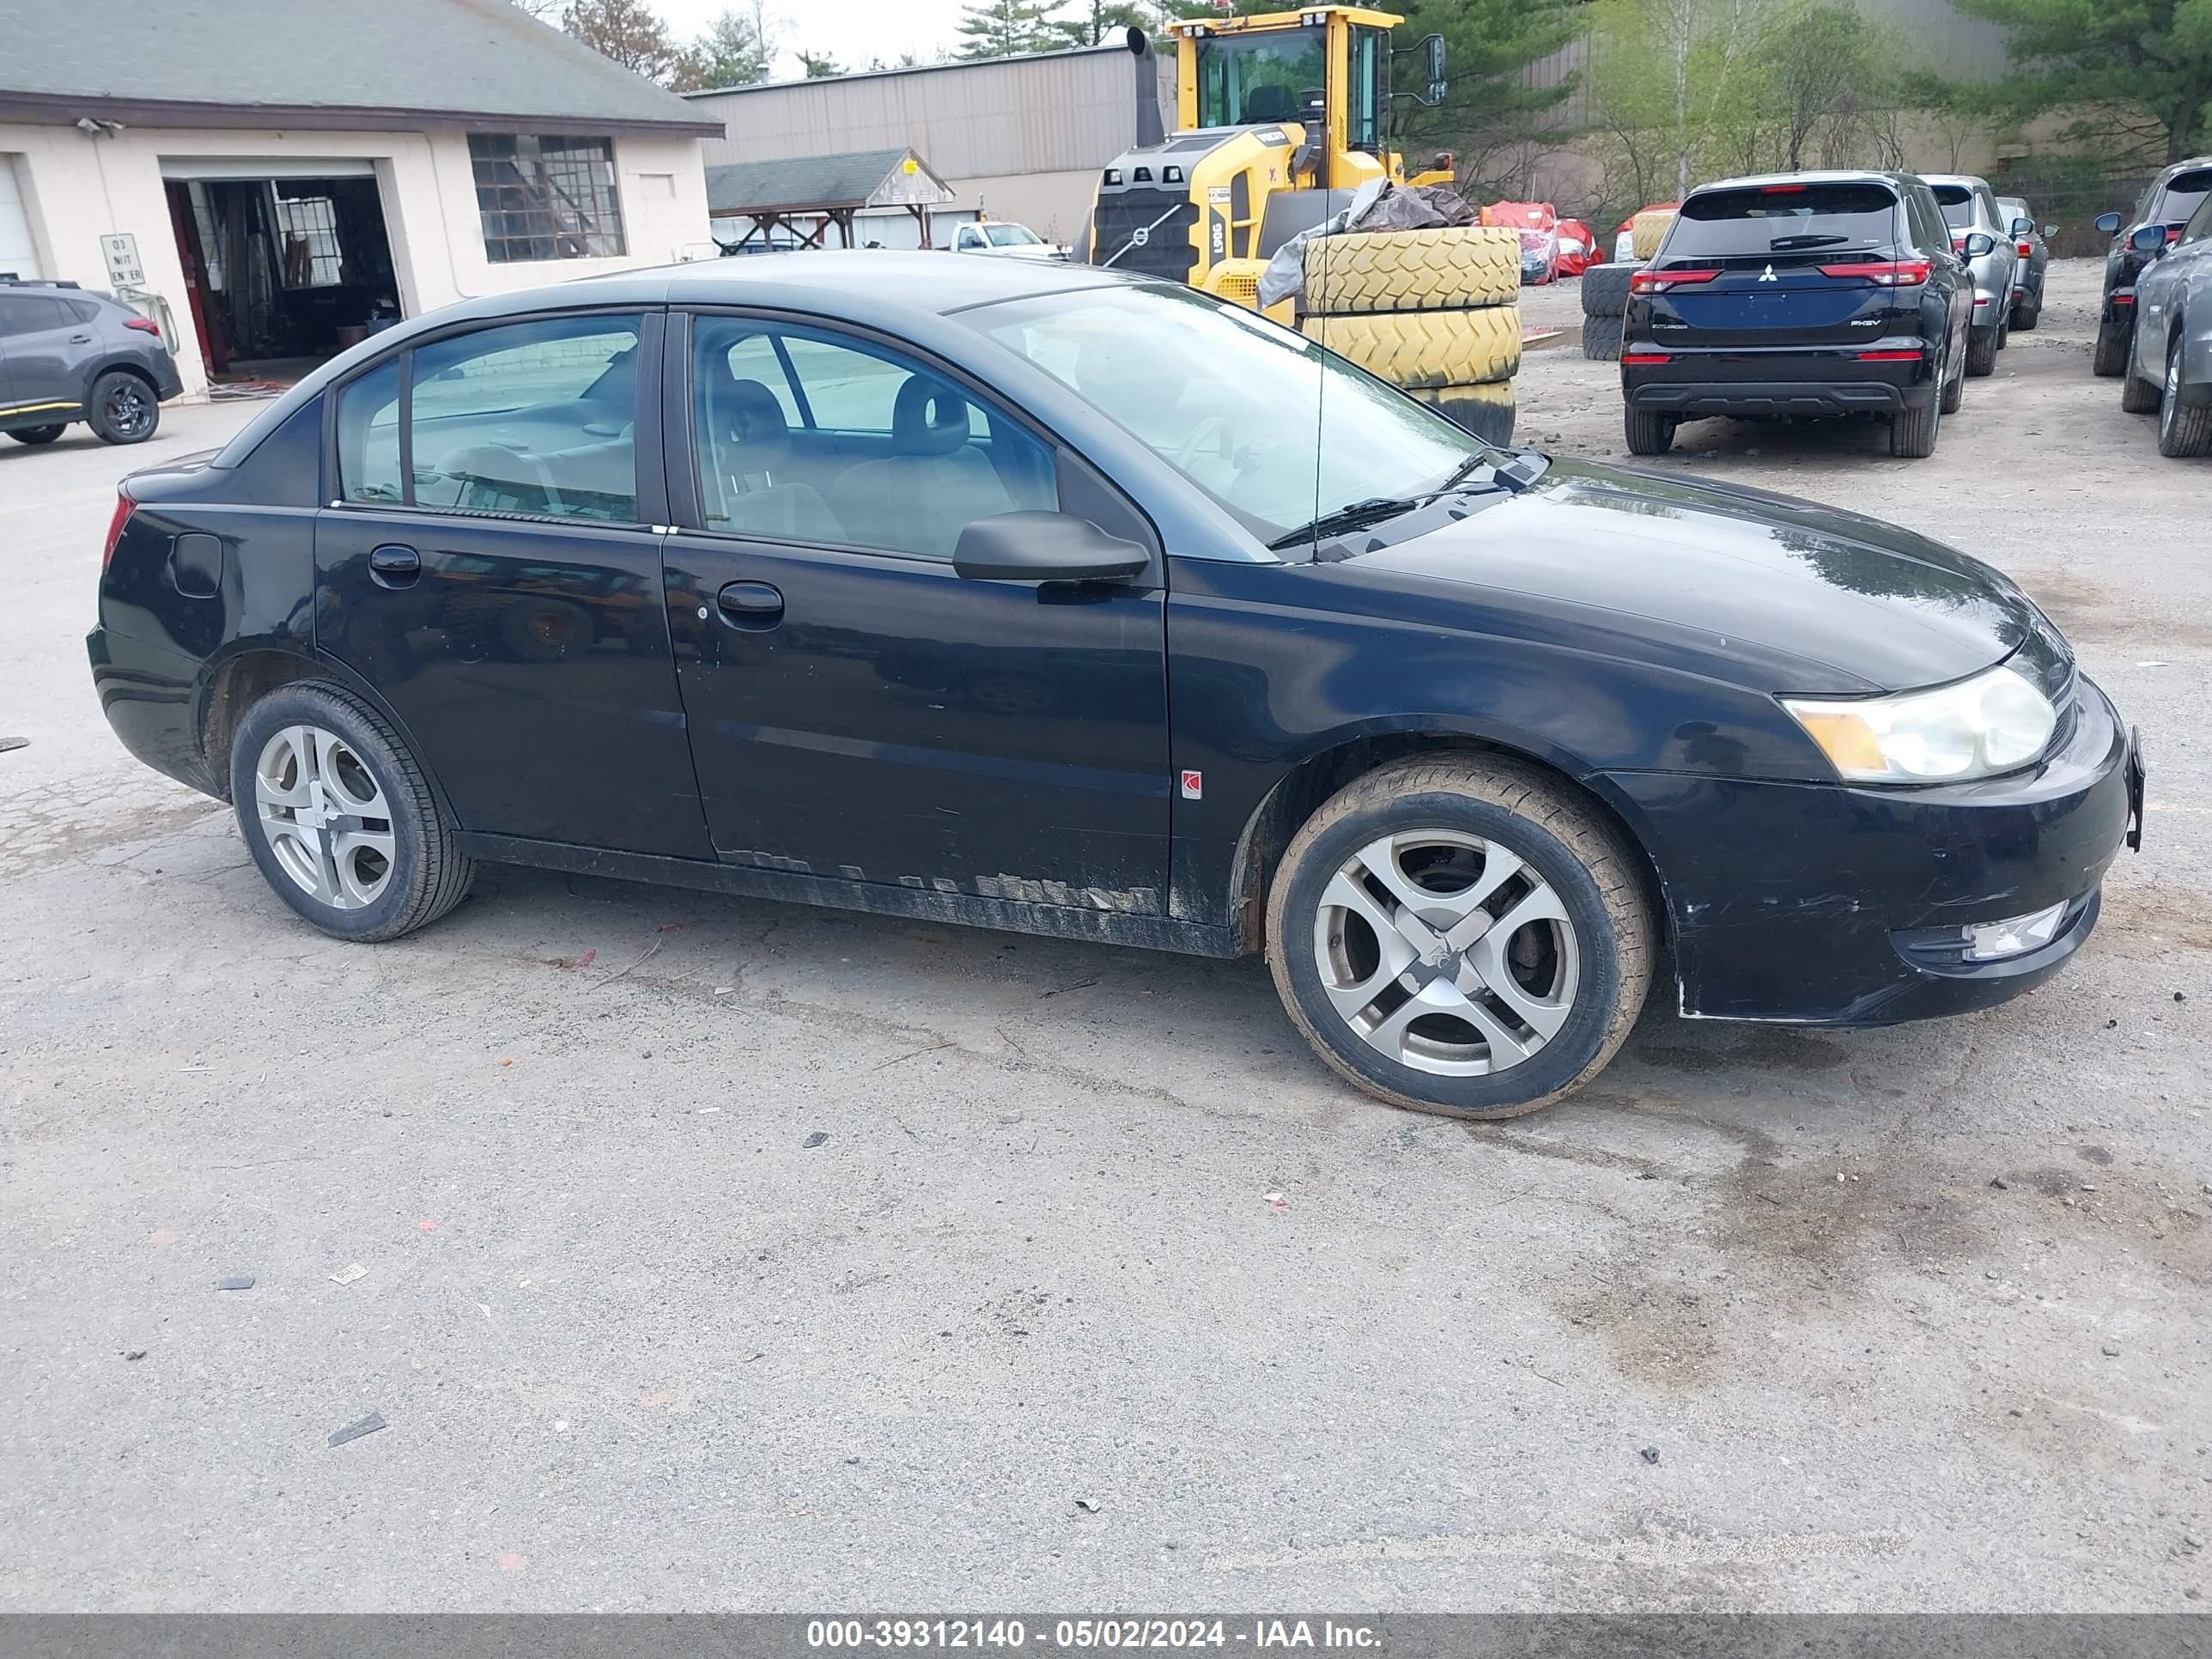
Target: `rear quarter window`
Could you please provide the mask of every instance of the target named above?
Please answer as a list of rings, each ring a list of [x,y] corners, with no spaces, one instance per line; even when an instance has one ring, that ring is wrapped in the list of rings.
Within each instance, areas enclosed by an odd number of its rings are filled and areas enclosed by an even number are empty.
[[[1693,194],[1685,204],[1665,248],[1669,257],[1719,257],[1759,254],[1790,249],[1887,245],[1896,238],[1898,198],[1888,187],[1870,182],[1726,189]]]

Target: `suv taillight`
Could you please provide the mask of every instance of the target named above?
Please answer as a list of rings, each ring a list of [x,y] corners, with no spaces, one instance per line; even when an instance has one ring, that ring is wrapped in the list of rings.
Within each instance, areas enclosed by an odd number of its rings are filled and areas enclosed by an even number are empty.
[[[2019,258],[2024,260],[2033,259],[2033,246],[2026,240],[2016,243],[2016,252]]]
[[[1927,283],[1931,270],[1930,262],[1923,260],[1864,262],[1820,265],[1822,275],[1837,278],[1859,278],[1880,286],[1898,287],[1917,286]]]
[[[117,501],[107,528],[102,552],[102,570],[106,571],[112,561],[114,552],[136,504],[125,489],[118,486]]]
[[[125,320],[124,326],[129,329],[149,334],[158,337],[161,332],[159,325],[151,319],[143,317],[134,317]]]
[[[1663,293],[1678,287],[1707,283],[1715,281],[1723,274],[1720,269],[1672,269],[1658,272],[1647,268],[1635,273],[1631,279],[1631,294],[1645,295]]]

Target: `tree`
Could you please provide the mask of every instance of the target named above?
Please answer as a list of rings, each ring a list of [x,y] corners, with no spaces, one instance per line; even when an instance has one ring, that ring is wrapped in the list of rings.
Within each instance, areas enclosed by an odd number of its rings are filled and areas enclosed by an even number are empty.
[[[1780,166],[1792,172],[1806,166],[1808,149],[1819,138],[1831,161],[1845,161],[1862,139],[1861,127],[1887,99],[1894,82],[1887,43],[1877,27],[1855,6],[1835,0],[1780,5],[1763,23],[1752,64],[1762,114],[1774,125]]]
[[[2005,88],[2015,109],[2025,115],[2062,106],[2085,112],[2067,136],[2097,143],[2136,163],[2179,161],[2212,143],[2212,0],[1954,0],[1960,11],[2005,25],[2012,31],[2008,49],[2014,70]]]
[[[1138,0],[1089,0],[1079,5],[1079,15],[1072,19],[1049,19],[1047,25],[1058,37],[1056,46],[1094,46],[1133,27],[1152,32],[1160,26],[1160,16],[1154,8]]]
[[[749,12],[732,9],[724,10],[686,50],[676,79],[678,91],[750,85],[766,80],[775,52],[762,8],[757,5]]]
[[[1392,146],[1405,152],[1409,167],[1419,172],[1433,151],[1449,149],[1458,159],[1458,174],[1471,188],[1480,189],[1496,170],[1494,158],[1510,158],[1544,130],[1547,118],[1576,91],[1579,80],[1571,71],[1540,86],[1524,85],[1524,70],[1565,47],[1583,32],[1588,8],[1578,0],[1409,0],[1393,8],[1407,19],[1393,31],[1393,43],[1401,53],[1393,82],[1399,94],[1420,91],[1419,43],[1431,32],[1442,35],[1446,47],[1447,93],[1441,105],[1431,108],[1401,96],[1385,118]],[[1282,9],[1282,0],[1261,0],[1259,9]]]
[[[832,57],[827,54],[809,52],[802,48],[796,52],[805,78],[811,79],[832,77],[845,73],[844,68]]]
[[[1068,44],[1061,27],[1051,21],[1051,14],[1058,9],[1059,0],[975,0],[965,7],[956,31],[962,39],[955,52],[963,59],[975,60],[1054,50]]]
[[[671,37],[664,21],[645,0],[568,0],[560,15],[561,28],[601,54],[647,78],[665,84],[673,83],[684,66],[685,53]]]

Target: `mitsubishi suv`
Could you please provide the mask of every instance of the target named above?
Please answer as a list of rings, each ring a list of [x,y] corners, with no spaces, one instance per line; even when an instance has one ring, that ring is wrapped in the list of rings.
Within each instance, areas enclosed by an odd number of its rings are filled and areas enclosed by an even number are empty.
[[[1892,454],[1922,458],[1933,453],[1942,417],[1960,405],[1976,295],[1974,281],[1927,183],[1902,173],[1827,171],[1729,179],[1692,191],[1652,259],[1632,278],[1621,360],[1628,447],[1638,456],[1665,453],[1680,422],[1706,416],[1793,419],[1867,413],[1888,419]]]

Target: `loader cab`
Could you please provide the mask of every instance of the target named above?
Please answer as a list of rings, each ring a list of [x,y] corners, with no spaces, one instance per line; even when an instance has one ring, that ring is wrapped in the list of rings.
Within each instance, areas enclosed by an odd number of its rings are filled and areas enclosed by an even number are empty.
[[[1301,153],[1297,181],[1304,187],[1349,187],[1387,168],[1387,117],[1391,94],[1391,27],[1401,20],[1394,14],[1328,5],[1306,10],[1177,23],[1178,125],[1185,131],[1295,123],[1305,131],[1307,149]]]

